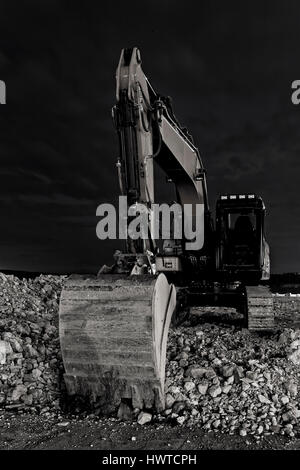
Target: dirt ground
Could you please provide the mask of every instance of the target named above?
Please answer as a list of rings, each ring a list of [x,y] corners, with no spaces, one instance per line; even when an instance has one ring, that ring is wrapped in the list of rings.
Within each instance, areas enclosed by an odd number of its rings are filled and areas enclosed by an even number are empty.
[[[0,416],[0,450],[51,450],[55,449],[60,450],[92,449],[99,450],[131,449],[136,450],[140,449],[153,450],[222,450],[260,450],[264,449],[293,450],[300,450],[300,439],[288,439],[281,436],[267,436],[258,440],[250,436],[245,438],[235,435],[228,435],[217,433],[206,433],[196,428],[192,429],[177,426],[173,427],[169,425],[147,425],[141,426],[135,423],[126,423],[111,419],[99,420],[92,418],[72,419],[50,419],[42,416],[16,415],[8,412]]]

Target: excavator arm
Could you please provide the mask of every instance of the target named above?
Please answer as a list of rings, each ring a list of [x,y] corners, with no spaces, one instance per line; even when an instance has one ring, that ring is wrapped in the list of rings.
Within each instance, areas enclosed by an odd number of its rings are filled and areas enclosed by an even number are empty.
[[[191,205],[192,213],[184,215],[185,234],[195,225],[196,209],[200,233],[197,233],[199,250],[203,247],[205,231],[205,217],[209,212],[205,172],[198,150],[193,143],[192,137],[180,125],[173,112],[170,99],[159,96],[154,90],[142,70],[140,53],[138,48],[123,49],[116,73],[116,95],[117,103],[113,109],[113,116],[119,139],[120,154],[117,164],[121,194],[127,195],[130,204],[143,203],[150,207],[155,200],[153,162],[155,161],[165,173],[168,179],[175,184],[178,202],[183,208],[185,204]],[[151,233],[151,221],[148,227]]]

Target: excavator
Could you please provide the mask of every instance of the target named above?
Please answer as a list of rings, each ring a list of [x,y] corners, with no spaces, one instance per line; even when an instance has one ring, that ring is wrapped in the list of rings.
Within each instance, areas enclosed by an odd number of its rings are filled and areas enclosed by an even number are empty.
[[[270,275],[270,254],[264,231],[265,207],[261,197],[253,193],[223,194],[217,200],[215,222],[212,217],[208,201],[206,174],[199,152],[188,130],[181,126],[174,113],[171,99],[160,95],[154,90],[141,68],[141,54],[137,47],[122,50],[116,73],[116,103],[112,111],[119,142],[119,157],[116,164],[121,196],[125,196],[131,209],[142,203],[147,210],[148,236],[134,239],[127,237],[124,249],[115,253],[113,266],[100,269],[98,275],[71,275],[67,281],[61,295],[59,313],[60,342],[65,371],[64,377],[68,394],[72,396],[82,396],[108,414],[116,412],[123,402],[135,409],[151,409],[160,412],[165,408],[164,387],[167,339],[171,319],[200,306],[213,305],[233,306],[244,314],[244,321],[251,332],[271,331],[274,327],[273,301],[268,286]],[[153,232],[153,206],[155,202],[154,165],[158,165],[175,189],[177,204],[183,208],[189,206],[192,210],[183,212],[179,222],[189,229],[180,240],[170,230],[170,237],[159,241]],[[197,227],[197,249],[191,246],[191,227]]]

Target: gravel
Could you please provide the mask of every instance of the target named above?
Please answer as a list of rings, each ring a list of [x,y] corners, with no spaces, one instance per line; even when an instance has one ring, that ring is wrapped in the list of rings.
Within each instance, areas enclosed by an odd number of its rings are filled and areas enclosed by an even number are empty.
[[[0,407],[8,410],[29,411],[36,413],[46,413],[52,410],[60,410],[60,397],[63,392],[64,385],[62,380],[63,366],[60,352],[58,330],[58,308],[59,298],[65,276],[57,276],[41,275],[33,279],[20,279],[16,276],[0,274]]]
[[[299,435],[300,429],[300,371],[299,364],[293,360],[300,351],[300,330],[291,328],[280,331],[268,336],[250,333],[245,329],[233,326],[204,323],[193,326],[187,323],[170,331],[167,356],[166,377],[167,409],[158,417],[160,421],[172,420],[180,425],[199,427],[209,431],[233,434],[261,436],[280,433],[291,437]],[[188,347],[189,353],[187,358],[185,353]]]
[[[166,410],[159,415],[150,410],[133,410],[125,403],[119,411],[118,419],[132,419],[142,425],[171,423],[179,426],[198,427],[208,432],[235,434],[245,437],[251,434],[259,439],[262,435],[279,434],[291,437],[300,436],[300,329],[284,328],[271,335],[251,334],[240,326],[206,323],[191,324],[187,321],[183,325],[170,329],[167,353],[166,376]],[[59,344],[58,325],[58,306],[60,294],[66,276],[41,275],[33,279],[20,279],[15,276],[0,273],[0,409],[23,413],[27,412],[46,416],[54,413],[63,414],[65,395],[63,368]]]

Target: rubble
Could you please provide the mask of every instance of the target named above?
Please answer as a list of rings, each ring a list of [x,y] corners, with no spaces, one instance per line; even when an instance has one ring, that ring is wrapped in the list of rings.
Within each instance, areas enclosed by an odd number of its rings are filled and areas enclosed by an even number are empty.
[[[252,334],[238,325],[204,323],[192,324],[187,321],[184,325],[170,328],[167,352],[165,395],[166,410],[159,414],[154,414],[152,410],[133,409],[126,403],[122,403],[118,411],[117,419],[132,419],[143,425],[147,423],[171,423],[179,426],[198,427],[210,432],[236,434],[246,438],[251,434],[259,439],[262,435],[281,434],[291,437],[300,436],[300,416],[299,389],[300,371],[298,358],[300,354],[300,330],[295,328],[284,328],[271,335]],[[18,413],[30,412],[46,415],[62,411],[64,392],[63,371],[58,332],[58,308],[60,293],[66,276],[41,275],[33,279],[20,279],[15,276],[0,274],[0,409]]]
[[[193,324],[187,323],[170,331],[167,355],[166,378],[166,411],[157,417],[161,422],[175,419],[178,425],[198,427],[205,430],[232,434],[236,433],[243,437],[253,435],[258,437],[263,435],[280,434],[292,437],[300,434],[300,421],[299,390],[300,368],[291,358],[291,354],[300,354],[300,330],[291,328],[286,328],[271,335],[250,334],[247,330],[237,326],[209,324],[211,323]],[[189,352],[187,357],[181,354],[188,346]]]
[[[63,385],[61,378],[63,370],[59,344],[58,329],[58,306],[61,289],[66,276],[59,276],[41,275],[33,279],[20,279],[16,276],[0,274],[0,407],[10,410],[40,412],[47,407],[52,410],[60,410],[60,405],[59,401]]]

